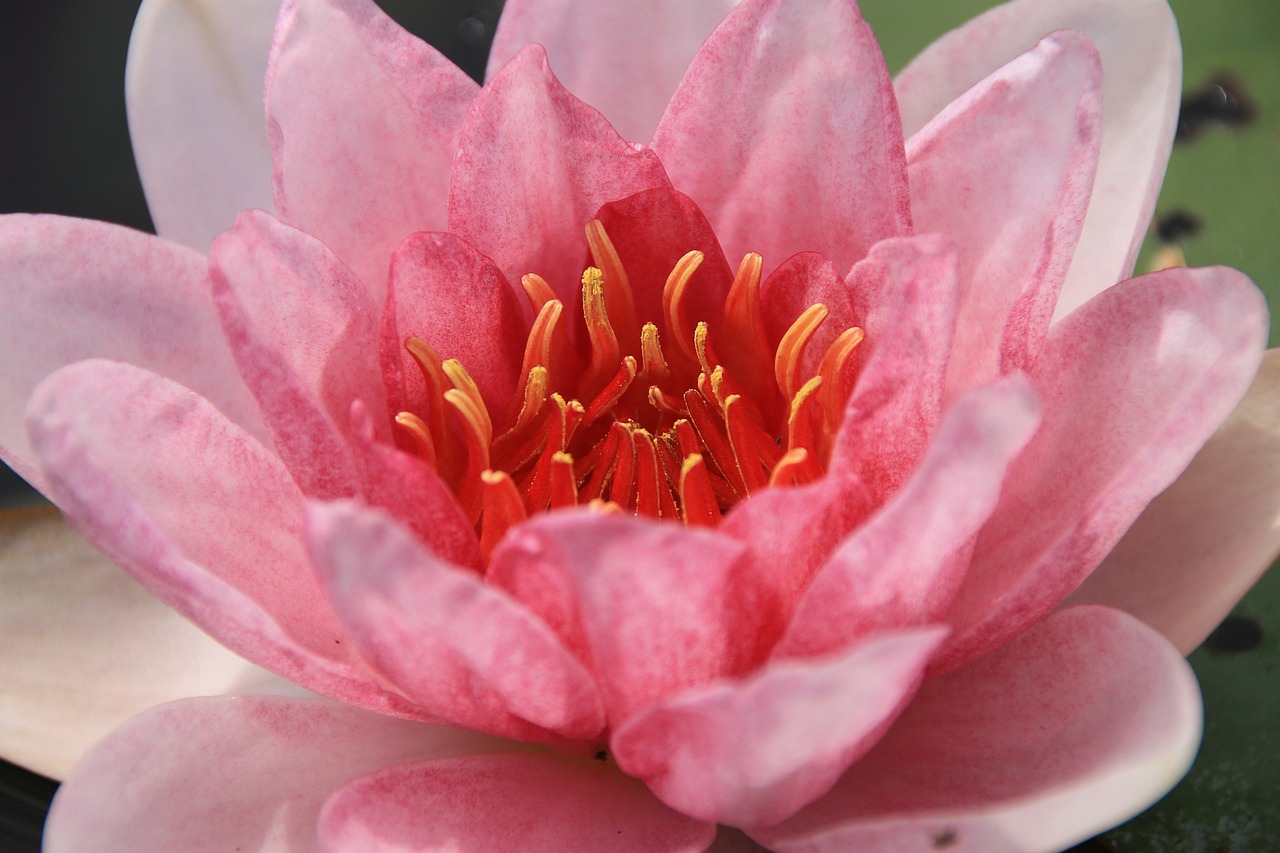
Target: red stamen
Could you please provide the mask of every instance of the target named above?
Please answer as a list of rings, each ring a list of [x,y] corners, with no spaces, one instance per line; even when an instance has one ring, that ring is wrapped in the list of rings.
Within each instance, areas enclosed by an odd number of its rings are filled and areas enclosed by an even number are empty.
[[[487,470],[481,473],[481,481],[483,485],[483,511],[481,519],[480,542],[482,551],[487,558],[503,535],[514,525],[524,521],[527,517],[523,503],[515,484],[507,473],[502,471]]]
[[[681,502],[684,522],[689,525],[712,526],[718,523],[722,517],[702,456],[698,454],[693,454],[686,457],[682,465],[680,483]]]

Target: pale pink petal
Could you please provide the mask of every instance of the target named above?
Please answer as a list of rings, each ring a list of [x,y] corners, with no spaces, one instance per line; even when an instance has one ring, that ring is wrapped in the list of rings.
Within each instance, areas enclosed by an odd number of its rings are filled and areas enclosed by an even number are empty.
[[[0,751],[7,759],[54,778],[64,778],[86,749],[129,718],[153,706],[187,696],[230,692],[265,684],[274,677],[227,651],[146,591],[75,532],[52,507],[33,507],[0,513],[0,578],[5,594],[0,597],[0,689]]]
[[[800,600],[787,633],[775,654],[785,657],[810,657],[847,647],[853,640],[878,631],[941,622],[966,572],[975,537],[995,507],[1008,466],[1031,437],[1039,422],[1037,393],[1024,375],[1017,374],[964,395],[949,409],[918,468],[889,504],[841,545],[814,578]]]
[[[756,615],[747,591],[735,583],[743,548],[717,533],[582,510],[533,520],[513,530],[493,554],[489,581],[513,594],[555,629],[564,625],[568,647],[581,652],[598,679],[611,724],[617,725],[634,711],[676,691],[720,676],[741,673],[752,652],[748,641]],[[537,597],[524,598],[527,570],[539,579],[549,574],[566,598],[549,604],[542,599],[548,585],[540,583]]]
[[[744,0],[698,52],[659,124],[653,142],[677,189],[688,194],[707,212],[730,259],[755,251],[764,257],[766,273],[795,252],[807,250],[827,255],[843,273],[864,256],[876,241],[910,232],[910,212],[902,132],[889,76],[872,32],[850,0],[818,0],[799,4],[783,0]]]
[[[566,650],[552,631],[500,591],[485,585],[479,576],[442,562],[421,546],[410,534],[378,513],[344,502],[310,507],[310,545],[319,572],[335,608],[362,655],[411,699],[444,721],[505,736],[534,740],[540,727],[580,741],[597,735],[604,726],[604,710],[591,675]]]
[[[1056,615],[999,651],[967,667],[927,682],[889,734],[822,799],[787,822],[751,834],[772,850],[883,853],[954,851],[961,853],[1055,853],[1130,818],[1161,796],[1185,773],[1195,755],[1201,732],[1201,703],[1195,677],[1184,660],[1159,635],[1128,615],[1104,608],[1079,608]]]
[[[936,41],[899,75],[895,84],[905,132],[909,137],[979,80],[1033,46],[1045,35],[1059,29],[1079,30],[1095,45],[1102,59],[1103,72],[1101,153],[1094,190],[1078,247],[1054,316],[1061,317],[1094,295],[1129,275],[1152,213],[1168,159],[1178,113],[1181,84],[1181,53],[1176,23],[1165,0],[1017,0],[997,7]]]
[[[242,381],[224,339],[206,282],[206,260],[190,249],[119,226],[52,216],[13,215],[0,218],[0,329],[0,401],[0,456],[37,488],[43,488],[44,479],[36,467],[21,419],[23,406],[39,381],[57,368],[85,358],[102,357],[130,362],[173,378],[205,396],[226,415],[258,437],[266,434],[253,400]]]
[[[425,387],[420,368],[404,346],[410,336],[425,340],[442,359],[458,359],[476,382],[491,412],[504,413],[515,391],[530,321],[526,298],[504,276],[495,263],[464,240],[447,233],[422,233],[412,235],[397,247],[392,258],[388,297],[381,322],[381,360],[393,409],[423,412]]]
[[[512,752],[438,759],[394,767],[354,780],[326,801],[319,823],[320,849],[329,853],[357,850],[378,853],[397,851],[506,851],[600,853],[622,850],[688,853],[705,850],[716,835],[716,826],[698,822],[665,807],[639,782],[620,774],[609,761],[572,760],[547,754]]]
[[[948,619],[958,631],[944,665],[954,665],[987,652],[1042,617],[1080,584],[1111,550],[1148,502],[1175,479],[1244,395],[1259,366],[1268,330],[1264,297],[1240,272],[1221,267],[1197,270],[1173,269],[1132,280],[1106,291],[1054,327],[1032,374],[1045,403],[1042,428],[1009,472],[1001,502],[979,538],[971,570]]]
[[[262,102],[262,87],[270,41],[279,5],[278,0],[143,0],[131,36],[126,73],[126,99],[133,150],[153,222],[159,234],[205,252],[216,234],[230,226],[240,209],[272,207],[271,160]]]
[[[953,242],[941,235],[924,235],[886,241],[873,248],[868,258],[856,265],[845,280],[853,299],[854,317],[867,336],[854,352],[861,366],[830,463],[830,471],[854,473],[865,483],[878,503],[898,488],[914,469],[941,415],[943,388],[956,321],[958,256]]]
[[[651,150],[624,141],[599,113],[567,92],[553,74],[540,47],[523,48],[485,87],[468,117],[459,142],[449,199],[449,228],[490,256],[513,283],[529,272],[543,276],[568,306],[574,304],[587,253],[584,227],[602,205],[646,189],[670,186],[662,164]]]
[[[489,59],[487,76],[491,77],[529,42],[544,45],[555,74],[573,94],[601,110],[625,139],[647,142],[696,51],[738,0],[650,0],[642,3],[607,0],[511,0],[504,5]]]
[[[947,381],[950,396],[1012,369],[1029,369],[1045,337],[1084,219],[1097,161],[1102,73],[1095,50],[1080,34],[1063,30],[1048,37],[965,93],[909,140],[907,148],[913,217],[918,230],[948,233],[960,248],[960,309]]]
[[[1195,648],[1274,561],[1280,544],[1280,350],[1270,350],[1246,397],[1173,485],[1151,503],[1103,563],[1069,599],[1068,603],[1095,602],[1126,610],[1161,632],[1186,654]]]
[[[350,452],[349,411],[352,400],[359,399],[372,414],[371,421],[382,435],[389,438],[377,349],[378,312],[358,278],[320,242],[260,211],[247,211],[212,246],[209,275],[223,325],[245,381],[255,395],[282,459],[304,494],[322,499],[355,495],[360,485]]]
[[[705,820],[739,826],[767,826],[782,820],[825,793],[846,769],[875,743],[918,685],[930,655],[947,634],[945,627],[873,635],[841,654],[820,660],[775,663],[743,682],[722,682],[681,694],[639,713],[616,731],[611,743],[621,769],[644,780],[664,802],[683,813]]]
[[[733,281],[733,273],[721,249],[713,228],[697,205],[687,196],[668,188],[659,188],[641,192],[603,206],[596,215],[603,225],[622,262],[635,298],[636,315],[641,323],[654,322],[661,328],[665,324],[661,297],[668,277],[679,260],[690,250],[702,251],[704,258],[688,285],[685,306],[691,324],[706,320],[712,329],[718,328],[723,317],[724,303]],[[624,352],[640,356],[639,341],[619,340]]]
[[[361,425],[354,428],[356,454],[363,478],[363,499],[370,505],[383,510],[418,536],[422,543],[438,557],[455,565],[481,572],[485,564],[474,525],[464,514],[454,495],[437,471],[418,458],[374,439],[364,408],[357,402],[352,405],[352,421]]]
[[[352,778],[398,762],[506,749],[501,742],[467,731],[393,719],[325,700],[275,697],[218,697],[186,700],[156,708],[128,722],[89,752],[59,791],[45,828],[44,849],[50,853],[165,851],[220,853],[233,850],[309,853],[318,847],[317,822],[324,799]]]
[[[28,409],[28,427],[55,500],[82,534],[159,598],[195,622],[218,641],[255,662],[317,692],[377,708],[405,709],[407,703],[373,685],[316,582],[304,547],[303,498],[279,460],[190,390],[132,366],[92,359],[59,370],[40,385]]]
[[[479,88],[460,69],[429,46],[401,29],[370,0],[286,0],[276,29],[266,87],[276,204],[283,220],[321,239],[361,277],[380,306],[392,250],[408,233],[445,229],[450,170],[460,128]]]

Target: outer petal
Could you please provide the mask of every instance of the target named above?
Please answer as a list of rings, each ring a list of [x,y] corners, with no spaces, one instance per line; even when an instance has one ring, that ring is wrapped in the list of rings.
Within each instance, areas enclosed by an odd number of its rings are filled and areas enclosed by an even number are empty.
[[[1267,332],[1263,297],[1240,272],[1223,268],[1169,270],[1126,282],[1105,292],[1055,327],[1032,375],[1045,401],[1043,427],[1009,473],[1000,503],[978,540],[971,570],[948,619],[958,631],[945,665],[969,660],[993,648],[1052,609],[1098,565],[1153,497],[1170,484],[1243,396],[1259,367]]]
[[[55,497],[69,518],[88,539],[156,595],[233,650],[309,688],[349,701],[403,712],[406,703],[372,685],[316,581],[303,546],[303,498],[278,460],[191,391],[133,366],[87,360],[59,370],[41,385],[28,408],[28,428]]]
[[[624,141],[600,114],[568,93],[552,74],[543,51],[535,46],[524,50],[484,87],[460,137],[449,199],[449,230],[462,236],[494,260],[512,282],[531,272],[545,277],[566,305],[574,305],[586,253],[585,226],[603,204],[643,190],[670,185],[661,162],[653,152]]]
[[[221,235],[214,243],[210,263],[210,276],[223,325],[245,381],[254,393],[285,464],[304,493],[321,499],[354,495],[358,489],[357,474],[350,454],[349,408],[356,398],[372,411],[371,421],[382,434],[388,433],[383,387],[377,361],[377,310],[357,277],[318,240],[284,225],[265,213],[250,210],[239,217],[234,229]]]
[[[775,663],[743,683],[718,683],[679,695],[639,713],[618,729],[611,742],[621,769],[646,781],[662,800],[682,812],[706,820],[740,826],[772,825],[825,793],[847,767],[873,745],[919,683],[929,656],[947,633],[944,627],[873,636],[842,654],[819,661]]]
[[[1044,34],[1060,29],[1080,30],[1098,49],[1104,69],[1101,155],[1093,194],[1078,247],[1054,316],[1061,317],[1094,295],[1129,275],[1152,213],[1169,154],[1178,113],[1181,82],[1181,55],[1176,23],[1165,0],[1134,0],[1118,3],[1107,0],[1018,0],[995,8],[933,43],[897,77],[896,86],[904,128],[909,137],[984,76],[1033,46]]]
[[[1280,550],[1280,350],[1271,350],[1244,400],[1173,485],[1153,501],[1102,564],[1069,599],[1068,603],[1096,602],[1126,610],[1161,632],[1186,654],[1198,645],[1273,561]]]
[[[907,150],[914,219],[918,230],[948,233],[961,249],[960,308],[947,388],[952,395],[1011,369],[1028,369],[1042,344],[1085,217],[1098,155],[1102,72],[1095,49],[1080,34],[1064,31],[1051,35],[968,91],[910,139]]]
[[[273,677],[229,652],[149,594],[74,532],[53,508],[41,507],[0,512],[0,563],[5,594],[0,600],[0,697],[0,751],[7,758],[53,778],[64,778],[86,749],[129,718],[157,704],[187,696],[272,688]]]
[[[765,273],[795,252],[807,250],[827,255],[843,273],[864,256],[876,241],[910,232],[910,212],[902,134],[891,83],[873,34],[850,0],[820,0],[797,4],[784,0],[747,0],[737,7],[699,52],[658,125],[653,142],[677,188],[693,197],[708,215],[730,259],[756,250],[765,258]]]
[[[324,700],[275,697],[220,697],[188,700],[156,708],[128,722],[90,752],[57,794],[45,830],[45,851],[75,853],[86,850],[121,853],[143,850],[221,853],[229,850],[309,853],[318,847],[316,823],[324,797],[351,778],[397,762],[501,749],[500,742],[469,732],[392,719]]]
[[[529,325],[527,304],[492,261],[464,240],[447,233],[421,233],[410,236],[398,246],[392,259],[389,296],[383,312],[381,332],[381,359],[392,406],[397,410],[422,411],[425,388],[420,368],[405,348],[405,340],[412,335],[427,341],[442,359],[457,358],[476,382],[491,412],[504,412],[515,390]]]
[[[679,690],[719,677],[742,672],[750,650],[741,639],[751,635],[755,615],[747,592],[735,584],[742,548],[730,539],[713,533],[582,510],[531,521],[512,531],[493,554],[489,577],[492,583],[509,591],[564,636],[571,649],[578,651],[596,674],[611,724],[615,726],[639,709]]]
[[[915,473],[884,509],[846,540],[817,574],[800,601],[778,654],[787,657],[809,657],[847,647],[853,640],[879,630],[903,628],[941,621],[964,576],[974,539],[996,505],[1007,468],[1038,426],[1038,400],[1026,376],[1016,375],[965,395],[949,411]]]
[[[379,853],[395,851],[549,851],[606,851],[625,850],[689,853],[705,850],[716,834],[716,826],[698,822],[666,808],[641,784],[618,773],[608,762],[574,761],[546,754],[504,753],[432,760],[390,768],[353,781],[328,800],[320,817],[321,849],[330,853],[357,850]]]
[[[1121,612],[1100,608],[1079,608],[1059,614],[986,659],[927,683],[884,740],[839,782],[829,795],[782,825],[751,834],[776,851],[864,851],[868,853],[930,853],[942,849],[964,853],[1054,853],[1135,815],[1169,789],[1185,773],[1195,754],[1201,732],[1201,708],[1195,677],[1184,660],[1155,632]]]
[[[557,77],[579,98],[599,108],[625,139],[648,141],[676,87],[697,50],[738,0],[651,0],[645,3],[609,2],[585,2],[581,0],[511,0],[504,5],[489,60],[487,77],[491,77],[528,43],[539,43],[545,48]]]
[[[143,0],[131,36],[126,74],[126,100],[133,147],[150,212],[159,234],[205,252],[215,235],[230,226],[239,210],[272,207],[271,159],[262,105],[262,85],[272,33],[279,5],[278,0]]]
[[[442,720],[502,735],[529,739],[537,736],[536,725],[581,741],[597,735],[604,725],[604,711],[591,676],[546,626],[502,593],[487,586],[473,573],[445,564],[421,547],[407,532],[381,515],[350,504],[312,505],[310,517],[310,546],[334,608],[348,627],[360,653],[415,701]]]
[[[21,420],[23,405],[39,381],[59,367],[85,358],[104,357],[130,362],[161,373],[195,389],[236,422],[260,437],[265,433],[253,401],[238,374],[222,334],[205,280],[206,260],[189,249],[118,226],[51,216],[14,215],[0,218],[0,361],[4,366],[0,380],[0,455],[27,480],[40,488],[45,481],[35,466]]]
[[[277,26],[267,78],[266,97],[272,151],[276,203],[284,221],[320,238],[363,278],[377,304],[381,304],[391,251],[410,232],[445,229],[450,169],[460,128],[479,87],[437,51],[401,29],[369,0],[286,0]]]

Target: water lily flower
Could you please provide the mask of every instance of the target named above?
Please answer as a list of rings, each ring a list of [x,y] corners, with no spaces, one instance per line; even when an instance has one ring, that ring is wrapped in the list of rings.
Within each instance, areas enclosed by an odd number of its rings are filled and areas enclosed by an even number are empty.
[[[25,762],[63,771],[95,729],[139,704],[206,692],[141,713],[87,751],[60,791],[46,831],[48,850],[706,849],[717,842],[787,850],[1058,850],[1117,823],[1159,798],[1190,766],[1201,732],[1198,688],[1181,654],[1200,641],[1276,553],[1276,372],[1262,296],[1242,274],[1222,267],[1129,277],[1168,154],[1177,105],[1179,57],[1173,18],[1160,0],[1014,0],[940,39],[893,81],[853,0],[622,3],[510,0],[483,89],[364,0],[285,0],[269,44],[265,134],[247,114],[273,13],[266,2],[144,2],[130,50],[130,112],[143,179],[161,238],[96,223],[41,216],[0,219],[3,372],[0,453],[51,498],[90,544],[227,649],[319,696],[241,695],[260,674],[166,624],[45,514],[19,520],[6,614],[116,596],[104,615],[72,613],[72,638],[48,652],[102,667],[87,691],[121,690],[81,720],[40,720],[33,684],[71,676],[6,659],[5,688],[24,701],[3,742]],[[170,665],[162,682],[143,677],[151,657]],[[100,577],[93,591],[64,580]]]

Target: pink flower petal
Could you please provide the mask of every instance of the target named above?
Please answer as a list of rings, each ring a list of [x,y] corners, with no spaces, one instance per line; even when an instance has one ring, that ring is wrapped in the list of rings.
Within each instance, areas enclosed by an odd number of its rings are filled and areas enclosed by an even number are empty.
[[[349,408],[355,398],[374,411],[372,421],[389,438],[377,352],[377,312],[360,280],[321,243],[257,210],[240,215],[234,228],[215,240],[210,258],[210,278],[227,337],[247,384],[255,395],[281,457],[305,495],[321,498],[353,496],[360,486],[350,453]]]
[[[382,319],[381,358],[393,409],[424,412],[425,386],[419,366],[405,348],[405,340],[413,335],[426,341],[442,359],[458,358],[477,384],[491,411],[504,412],[515,392],[530,322],[525,296],[517,291],[490,259],[463,240],[449,233],[421,233],[410,236],[395,250],[392,260],[389,292]]]
[[[1147,504],[1175,478],[1243,396],[1258,369],[1267,333],[1266,310],[1261,293],[1240,273],[1223,267],[1196,270],[1174,269],[1131,280],[1105,292],[1055,326],[1032,374],[1045,402],[1043,427],[1009,472],[1002,500],[978,540],[972,568],[948,619],[958,630],[945,665],[955,665],[991,650],[1042,617],[1084,580],[1109,552]]]
[[[1195,754],[1201,731],[1201,706],[1195,678],[1184,660],[1158,634],[1127,615],[1104,608],[1078,608],[1057,615],[989,657],[927,683],[886,737],[844,777],[828,796],[783,824],[751,835],[775,851],[865,851],[869,853],[946,850],[962,853],[1031,853],[1063,850],[1136,814],[1165,793],[1185,773]]]
[[[866,254],[876,241],[910,232],[910,213],[903,139],[891,83],[876,41],[852,2],[841,0],[790,3],[783,0],[744,0],[698,52],[658,126],[653,143],[677,188],[693,197],[712,220],[728,257],[734,260],[753,250],[764,256],[766,273],[798,250],[816,251],[830,258],[843,273]]]
[[[358,426],[354,429],[356,457],[363,476],[363,498],[370,505],[382,510],[416,534],[420,541],[438,557],[457,566],[483,572],[485,561],[474,526],[464,514],[454,495],[437,471],[416,457],[375,440],[371,427]],[[365,424],[369,420],[361,404],[352,405],[352,420]]]
[[[785,638],[775,653],[785,657],[810,657],[846,647],[855,639],[880,630],[904,628],[941,621],[966,572],[975,537],[995,507],[1008,466],[1026,444],[1040,421],[1035,390],[1024,375],[1016,375],[967,393],[949,409],[917,470],[889,504],[841,545],[803,593]]]
[[[240,378],[225,342],[205,280],[207,262],[194,251],[132,230],[106,224],[51,216],[14,215],[0,218],[0,317],[0,400],[0,456],[39,489],[44,483],[27,440],[21,418],[23,406],[39,381],[59,367],[85,358],[102,357],[126,361],[164,374],[202,394],[230,418],[258,437],[266,435],[254,402]]]
[[[1181,84],[1181,53],[1175,20],[1165,0],[1132,0],[1120,4],[1109,0],[1018,0],[997,7],[933,43],[898,76],[895,85],[906,135],[913,134],[970,87],[1032,46],[1048,32],[1066,28],[1082,32],[1097,48],[1104,68],[1101,154],[1093,192],[1080,241],[1054,316],[1061,317],[1131,272],[1163,178],[1178,113]]]
[[[262,118],[262,83],[279,3],[267,0],[143,0],[132,33],[126,70],[126,100],[133,149],[151,216],[159,234],[205,252],[216,234],[228,227],[242,208],[272,208],[271,162],[268,138]]]
[[[89,747],[129,718],[157,704],[188,696],[267,688],[273,677],[226,650],[147,592],[83,539],[50,506],[0,511],[0,552],[4,593],[0,598],[0,702],[0,751],[7,759],[54,778],[64,778]]]
[[[506,595],[485,585],[475,573],[463,571],[436,559],[401,528],[377,513],[339,502],[331,505],[312,505],[310,512],[310,543],[317,567],[337,612],[349,630],[360,653],[410,697],[437,718],[473,729],[524,739],[544,739],[538,726],[580,741],[598,735],[604,724],[604,710],[591,676],[563,647],[555,634]]]
[[[326,801],[320,820],[321,849],[327,853],[356,850],[378,853],[394,851],[545,851],[549,853],[629,850],[686,853],[705,850],[716,834],[716,826],[697,822],[665,807],[640,783],[617,772],[611,763],[587,760],[571,761],[545,754],[515,752],[430,760],[386,769],[351,782]]]
[[[851,270],[845,282],[852,295],[855,319],[868,335],[855,352],[861,356],[860,369],[829,466],[832,473],[851,472],[864,481],[878,504],[902,484],[916,465],[941,415],[943,387],[956,322],[958,257],[953,243],[942,235],[921,235],[913,238],[889,240],[875,246],[868,257]]]
[[[702,251],[705,257],[688,286],[685,306],[691,323],[705,321],[717,329],[723,317],[724,303],[733,281],[733,273],[721,249],[712,226],[691,198],[666,187],[644,191],[605,205],[596,213],[620,257],[635,297],[636,315],[641,323],[653,322],[663,326],[662,294],[668,277],[679,260],[690,250]],[[639,341],[620,341],[625,353],[640,355]]]
[[[837,656],[817,661],[774,663],[743,683],[721,682],[679,695],[637,714],[616,731],[611,744],[621,769],[646,781],[662,800],[683,813],[706,820],[738,826],[767,826],[782,820],[825,793],[848,767],[873,745],[919,683],[928,658],[947,633],[944,627],[876,635]]]
[[[410,232],[445,229],[450,169],[460,129],[479,87],[451,62],[398,26],[370,0],[286,0],[277,26],[267,78],[266,101],[272,150],[276,204],[284,220],[326,243],[362,278],[377,304],[381,304],[392,249]]]
[[[495,261],[512,282],[531,272],[544,277],[567,304],[574,304],[587,252],[584,227],[603,204],[649,188],[670,186],[661,162],[652,151],[624,141],[600,114],[565,90],[552,74],[544,52],[536,46],[523,49],[484,88],[466,122],[459,142],[449,199],[449,230],[468,240]]]
[[[130,721],[90,751],[58,793],[45,828],[45,849],[51,853],[78,853],[85,850],[120,853],[143,850],[224,853],[235,850],[311,852],[318,846],[317,821],[324,799],[347,780],[397,762],[504,749],[501,743],[471,732],[393,719],[324,700],[275,697],[217,697],[192,699],[156,708]]]
[[[1100,566],[1069,599],[1068,603],[1095,602],[1126,610],[1161,632],[1185,654],[1197,646],[1271,564],[1280,550],[1280,402],[1280,350],[1270,350],[1246,397],[1173,485],[1151,503]]]
[[[510,0],[503,7],[488,64],[488,77],[492,77],[527,44],[538,43],[545,47],[555,74],[575,96],[600,109],[622,136],[633,141],[648,141],[679,81],[700,46],[735,4],[736,0],[653,0],[643,3],[590,0]]]
[[[962,249],[960,310],[947,382],[950,396],[1009,370],[1030,368],[1043,341],[1084,220],[1098,155],[1102,71],[1092,45],[1077,33],[1062,31],[1047,37],[964,94],[909,140],[907,151],[914,221],[918,230],[948,233]]]
[[[497,587],[508,590],[553,627],[566,626],[568,647],[581,653],[598,680],[611,724],[616,725],[638,709],[686,687],[744,670],[750,650],[742,638],[750,636],[755,617],[749,596],[735,583],[743,548],[719,534],[622,517],[604,517],[588,509],[533,520],[512,531],[493,555],[489,578]],[[536,597],[523,598],[526,570],[532,572]],[[551,589],[568,598],[545,600]]]
[[[303,498],[280,462],[196,393],[130,365],[91,360],[60,369],[39,386],[28,409],[28,429],[56,501],[82,534],[159,598],[202,627],[215,639],[251,660],[317,692],[373,707],[404,711],[407,703],[373,685],[316,582],[303,545]]]

